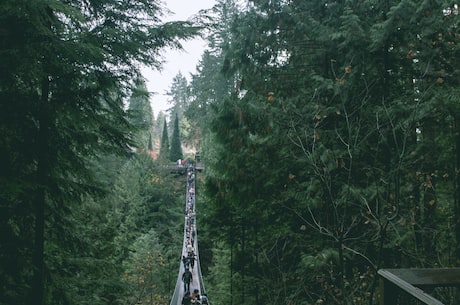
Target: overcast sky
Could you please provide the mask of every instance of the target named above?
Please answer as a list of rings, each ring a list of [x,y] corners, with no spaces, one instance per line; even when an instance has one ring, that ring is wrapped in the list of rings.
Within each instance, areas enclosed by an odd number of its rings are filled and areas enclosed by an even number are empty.
[[[152,107],[156,117],[159,111],[163,111],[170,107],[167,102],[168,98],[165,94],[170,88],[174,77],[180,72],[190,81],[190,73],[195,73],[197,64],[200,59],[206,44],[203,40],[196,39],[196,40],[185,42],[183,43],[184,51],[166,50],[163,52],[166,61],[161,72],[148,69],[143,69],[143,74],[147,81],[147,87],[150,92],[156,93],[151,96]],[[163,0],[170,11],[174,13],[171,17],[170,15],[167,20],[186,20],[191,16],[195,14],[200,10],[210,8],[215,4],[215,0]]]

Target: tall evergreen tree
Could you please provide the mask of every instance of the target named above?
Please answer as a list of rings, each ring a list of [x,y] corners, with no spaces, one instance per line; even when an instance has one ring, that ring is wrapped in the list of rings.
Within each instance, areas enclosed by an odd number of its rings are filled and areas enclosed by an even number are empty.
[[[164,117],[163,121],[163,125],[161,141],[159,156],[160,161],[164,162],[169,159],[170,153],[170,148],[168,132],[168,128],[166,120]]]
[[[190,84],[190,92],[191,100],[189,105],[185,112],[185,116],[190,124],[189,142],[193,143],[193,146],[200,147],[201,145],[200,141],[205,138],[208,131],[208,123],[212,118],[210,109],[211,105],[216,105],[220,102],[222,97],[230,93],[233,87],[233,81],[224,76],[222,71],[223,63],[223,56],[209,51],[205,51],[197,67],[197,73],[192,76],[192,80]]]
[[[176,114],[181,118],[179,126],[180,130],[181,139],[185,146],[194,146],[194,137],[193,139],[194,132],[187,118],[184,114],[189,106],[191,98],[190,93],[190,88],[188,85],[187,79],[179,72],[174,78],[170,88],[170,90],[167,94],[172,98],[168,101],[171,106],[168,110],[171,123]],[[173,124],[170,127],[170,132],[172,135],[173,129]]]
[[[164,121],[166,117],[164,112],[160,111],[155,119],[154,124],[152,138],[154,149],[157,153],[159,153],[159,149],[161,145],[162,130],[163,130]]]
[[[174,125],[173,132],[171,138],[171,144],[169,158],[170,161],[176,161],[179,159],[183,159],[183,155],[182,148],[181,138],[179,126],[179,118],[177,113],[176,113],[174,121]]]
[[[136,128],[134,139],[137,147],[141,149],[146,149],[148,145],[150,140],[150,136],[153,129],[154,122],[152,109],[150,104],[149,95],[144,79],[138,79],[135,83],[135,87],[130,97],[129,101],[130,121],[132,125]]]
[[[152,134],[150,132],[149,137],[148,145],[147,149],[151,151],[153,150]]]
[[[184,110],[186,109],[189,103],[189,89],[187,79],[183,76],[181,72],[180,72],[173,78],[172,83],[167,95],[171,97],[168,103],[172,106],[168,110],[171,118],[177,114],[181,117],[183,117]]]

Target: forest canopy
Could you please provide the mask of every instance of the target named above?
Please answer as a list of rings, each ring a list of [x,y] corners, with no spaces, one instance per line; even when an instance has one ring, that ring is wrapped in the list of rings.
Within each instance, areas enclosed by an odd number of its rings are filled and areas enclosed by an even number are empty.
[[[458,94],[459,76],[459,33],[458,3],[446,1],[250,1],[241,2],[221,0],[213,9],[213,25],[208,33],[209,45],[190,84],[190,106],[186,113],[205,137],[200,151],[206,166],[206,193],[205,224],[209,240],[214,240],[209,279],[208,291],[221,304],[243,300],[249,304],[378,304],[377,270],[384,268],[433,268],[458,266],[460,257],[459,186],[460,142]],[[434,295],[447,304],[456,304],[455,294],[433,291]],[[225,277],[225,284],[215,280]]]
[[[205,167],[196,182],[201,267],[209,298],[213,304],[378,304],[378,270],[382,268],[425,268],[458,267],[460,263],[460,200],[459,7],[455,2],[414,0],[358,1],[297,1],[275,0],[245,1],[218,0],[212,9],[202,11],[190,22],[161,22],[165,9],[160,1],[3,0],[0,9],[0,304],[168,304],[175,286],[182,236],[184,179],[164,170],[164,165],[198,152]],[[179,73],[170,87],[171,109],[154,119],[144,80],[137,67],[144,65],[160,68],[162,48],[180,48],[182,41],[200,33],[208,44],[190,80]],[[458,305],[458,289],[430,292],[445,304]]]

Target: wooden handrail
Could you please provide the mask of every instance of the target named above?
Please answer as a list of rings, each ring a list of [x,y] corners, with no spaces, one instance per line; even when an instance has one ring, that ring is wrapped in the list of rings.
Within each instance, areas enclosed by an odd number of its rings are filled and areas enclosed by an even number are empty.
[[[396,298],[398,294],[398,289],[401,290],[427,305],[444,305],[443,303],[425,292],[421,289],[430,289],[438,287],[460,287],[460,268],[422,268],[418,269],[382,269],[377,271],[380,277],[380,292],[381,294],[380,305],[391,305],[396,304]]]

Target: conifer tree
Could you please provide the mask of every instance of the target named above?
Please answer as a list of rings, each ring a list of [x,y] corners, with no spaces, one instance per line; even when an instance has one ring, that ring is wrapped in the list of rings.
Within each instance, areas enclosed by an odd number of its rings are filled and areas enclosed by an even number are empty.
[[[159,156],[160,161],[164,162],[168,160],[169,160],[170,152],[170,148],[168,132],[168,128],[166,120],[166,118],[164,118],[162,133],[160,149]]]
[[[205,51],[197,67],[198,73],[192,75],[192,80],[190,84],[190,92],[191,100],[189,105],[185,112],[186,117],[191,126],[189,136],[190,141],[197,147],[201,146],[201,140],[206,138],[206,134],[208,131],[208,122],[212,119],[210,107],[218,105],[221,101],[221,98],[232,91],[233,81],[228,79],[222,72],[223,64],[223,58],[218,52]]]
[[[189,106],[191,98],[190,93],[190,88],[187,79],[179,72],[174,78],[172,83],[170,89],[167,94],[171,99],[168,101],[171,106],[168,110],[171,123],[176,114],[181,118],[179,125],[181,140],[186,146],[194,146],[194,139],[193,137],[194,133],[186,116],[184,115]],[[173,125],[171,125],[170,129],[171,135],[173,131]]]
[[[134,141],[137,147],[142,150],[146,148],[149,144],[151,131],[153,130],[153,114],[149,98],[149,94],[146,87],[145,80],[140,78],[135,83],[135,87],[130,97],[129,102],[129,107],[130,121],[132,125],[136,128],[134,137]]]
[[[164,122],[164,121],[166,117],[164,112],[160,111],[155,119],[153,131],[152,136],[152,143],[154,147],[158,154],[159,153],[159,149],[161,145],[161,140]]]
[[[171,144],[169,158],[170,161],[176,161],[179,159],[183,159],[183,155],[181,142],[181,138],[179,126],[179,118],[177,113],[176,113],[174,121],[174,126],[171,138]]]
[[[171,97],[171,100],[169,100],[169,104],[171,104],[171,108],[168,109],[168,112],[172,115],[177,114],[181,117],[183,117],[184,110],[188,107],[189,101],[189,89],[187,79],[183,76],[181,72],[180,72],[173,78],[172,83],[167,95]]]
[[[149,137],[148,146],[148,150],[152,151],[153,149],[152,136],[150,132]]]

